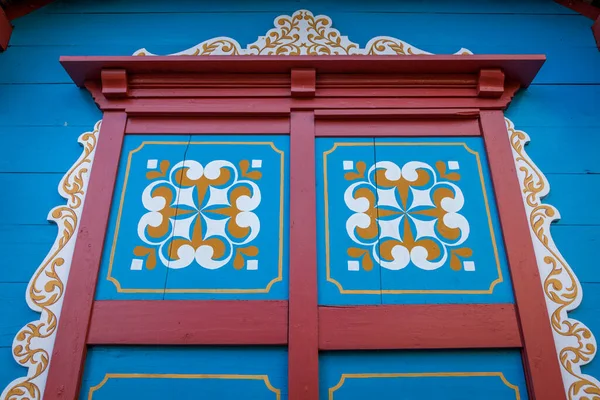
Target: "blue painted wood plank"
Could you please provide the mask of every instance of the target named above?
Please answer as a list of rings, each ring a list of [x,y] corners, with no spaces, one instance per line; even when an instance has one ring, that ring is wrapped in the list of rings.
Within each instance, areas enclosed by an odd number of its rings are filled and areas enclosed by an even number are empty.
[[[159,14],[140,14],[133,18],[127,14],[90,14],[82,18],[78,15],[66,15],[32,14],[15,21],[15,27],[11,41],[11,45],[39,44],[39,38],[44,37],[44,45],[87,45],[91,52],[95,46],[102,44],[108,45],[127,44],[133,47],[151,47],[155,41],[149,38],[160,37],[160,43],[173,45],[172,52],[193,46],[203,40],[220,34],[230,36],[242,42],[254,42],[258,33],[247,27],[250,21],[254,28],[263,27],[261,34],[273,27],[273,20],[277,15],[261,13],[251,14],[251,20],[246,13],[219,14],[217,19],[214,14],[202,14],[180,14],[175,18],[166,19]],[[98,30],[103,30],[107,35],[97,35]],[[107,25],[114,29],[106,29]],[[63,33],[55,32],[62,29]]]
[[[167,398],[190,399],[198,398],[199,392],[202,398],[231,400],[242,398],[283,400],[287,398],[287,352],[285,348],[203,347],[142,347],[119,346],[121,347],[93,347],[89,350],[82,380],[81,398],[106,399],[120,399],[126,397],[124,393],[137,392],[136,397],[147,399],[162,399]]]
[[[600,214],[597,210],[597,199],[600,198],[600,175],[596,174],[547,174],[551,189],[550,193],[543,202],[553,205],[560,211],[561,219],[557,224],[564,225],[600,225]]]
[[[577,174],[600,173],[600,159],[598,155],[600,147],[600,128],[535,126],[522,126],[516,124],[516,128],[525,131],[530,136],[531,141],[525,148],[528,154],[544,174],[561,173]],[[558,156],[561,162],[557,162]]]
[[[97,108],[88,92],[71,84],[45,85],[0,85],[0,107],[3,111],[0,115],[0,126],[83,126],[87,130],[92,129],[94,125],[101,117],[101,113]]]
[[[377,197],[377,192],[369,182],[375,178],[368,172],[375,162],[373,139],[344,139],[316,139],[316,153],[317,233],[317,257],[319,296],[319,304],[381,304],[381,270],[378,264],[374,261],[372,253],[376,253],[379,230],[376,221],[377,213],[374,207]],[[363,242],[362,246],[357,245],[357,241]]]
[[[0,84],[7,83],[14,84],[25,83],[29,84],[34,83],[72,83],[72,81],[58,60],[62,56],[87,56],[91,55],[104,56],[130,56],[142,46],[146,46],[146,42],[135,44],[125,44],[117,43],[91,47],[87,45],[67,45],[55,46],[35,45],[11,46],[11,52],[0,53]],[[158,54],[167,54],[183,50],[179,46],[161,44],[160,37],[152,40],[152,51]],[[35,62],[31,59],[35,55]]]
[[[340,3],[335,0],[320,1],[310,0],[281,1],[277,0],[263,0],[258,3],[249,3],[244,0],[235,0],[222,3],[189,0],[179,1],[172,4],[156,1],[136,0],[132,1],[114,0],[104,1],[100,3],[91,1],[64,0],[53,3],[39,11],[45,13],[109,13],[117,11],[127,13],[168,12],[239,12],[276,11],[284,10],[290,7],[306,8],[318,5],[326,9],[339,9]],[[513,0],[500,2],[493,0],[474,1],[463,0],[450,3],[442,0],[427,2],[420,1],[410,2],[365,2],[361,0],[344,1],[343,7],[345,11],[362,12],[395,12],[430,13],[433,9],[437,13],[520,13],[543,14],[559,14],[574,15],[574,11],[555,3],[542,0],[533,0],[525,1]]]
[[[513,100],[505,115],[515,123],[518,129],[523,126],[550,127],[566,127],[573,129],[584,127],[600,127],[600,120],[598,116],[597,104],[600,104],[600,85],[534,85],[525,90],[520,91]]]
[[[562,255],[573,269],[579,280],[584,283],[600,283],[600,264],[598,260],[597,254],[600,247],[600,226],[567,226],[558,224],[554,224],[551,228],[551,233],[556,244]]]
[[[582,283],[583,295],[583,300],[580,306],[575,310],[570,312],[570,316],[586,324],[588,328],[590,328],[597,340],[600,338],[600,283]],[[596,357],[587,365],[582,368],[582,372],[591,375],[597,379],[600,378],[600,359],[596,353]]]
[[[370,398],[385,400],[398,399],[400,394],[402,399],[413,400],[422,399],[425,392],[433,398],[443,400],[481,399],[524,400],[528,398],[520,351],[516,350],[486,350],[476,351],[465,350],[461,351],[428,351],[330,352],[320,353],[320,397],[339,400],[356,400]]]
[[[57,186],[63,175],[62,173],[32,173],[22,174],[0,173],[0,187],[9,188],[15,194],[6,197],[0,209],[0,221],[4,224],[44,224],[47,220],[47,215],[53,207],[64,204],[66,200],[58,194]]]
[[[35,271],[48,253],[56,237],[57,231],[56,225],[49,223],[45,225],[0,225],[0,251],[4,256],[0,268],[0,282],[14,282],[27,283],[30,279]]]
[[[336,9],[328,12],[338,30],[358,43],[365,43],[374,36],[385,35],[398,37],[418,47],[426,47],[432,45],[445,46],[448,52],[456,51],[461,47],[472,47],[480,43],[533,43],[550,48],[559,43],[563,46],[594,46],[594,39],[589,34],[590,20],[582,16],[482,14],[475,15],[455,14],[450,18],[442,14],[347,13]],[[44,38],[43,45],[78,45],[87,44],[90,48],[102,44],[131,44],[150,49],[154,42],[148,34],[159,35],[161,43],[177,45],[183,48],[190,47],[198,43],[200,39],[223,35],[231,36],[241,43],[256,41],[256,36],[273,27],[273,20],[277,15],[271,12],[253,13],[221,13],[177,14],[175,18],[166,19],[160,13],[137,14],[135,18],[128,14],[88,14],[83,18],[78,14],[31,14],[15,21],[16,28],[11,39],[11,45],[35,45],[40,43],[40,37]],[[311,7],[314,14],[324,11],[319,7]],[[292,14],[298,7],[290,7],[286,14]],[[108,25],[120,29],[105,29]],[[101,29],[104,35],[96,34]],[[473,35],[472,31],[477,31],[479,35]],[[355,23],[360,18],[361,24]]]
[[[25,296],[27,285],[26,283],[4,283],[0,282],[0,315],[3,315],[0,319],[0,346],[10,346],[18,330],[31,321],[37,319],[40,315],[29,309],[25,300]]]
[[[27,369],[21,366],[14,361],[12,353],[12,347],[9,345],[5,346],[5,343],[1,343],[0,348],[0,388],[4,389],[7,385],[15,379],[22,377],[27,373]]]
[[[0,168],[0,172],[21,173],[33,172],[56,173],[65,173],[79,157],[83,149],[77,138],[87,130],[82,127],[69,127],[57,126],[55,127],[5,127],[0,132]],[[26,152],[27,156],[23,157]]]

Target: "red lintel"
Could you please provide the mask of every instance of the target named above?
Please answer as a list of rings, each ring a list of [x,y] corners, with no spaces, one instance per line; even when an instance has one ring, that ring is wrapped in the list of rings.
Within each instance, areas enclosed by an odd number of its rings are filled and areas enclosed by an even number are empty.
[[[428,349],[509,348],[520,348],[522,343],[514,304],[424,304],[422,305],[388,305],[366,306],[319,307],[319,349],[324,350]]]
[[[236,135],[241,134],[260,135],[289,134],[289,117],[274,117],[262,116],[255,118],[235,118],[224,116],[220,116],[188,117],[182,117],[176,118],[165,116],[141,117],[131,116],[130,112],[125,134],[146,134],[150,135],[154,134],[163,135],[167,132],[171,134],[221,134],[225,135],[235,133]]]
[[[383,73],[404,74],[408,73],[431,74],[478,74],[480,70],[493,68],[502,69],[508,80],[517,81],[523,88],[529,85],[544,62],[546,57],[542,55],[420,55],[415,57],[397,56],[223,56],[198,57],[194,56],[124,56],[120,57],[100,56],[64,56],[60,58],[61,63],[76,84],[82,88],[86,80],[99,80],[102,69],[113,68],[124,68],[129,74],[186,73],[253,73],[270,74],[277,73],[288,74],[293,69],[315,69],[318,74],[327,73],[352,74],[379,74]]]
[[[316,137],[371,137],[375,135],[382,137],[415,137],[438,136],[480,136],[481,132],[478,120],[480,110],[475,108],[451,109],[383,109],[327,109],[315,110],[316,126]]]
[[[482,111],[480,120],[490,168],[490,173],[498,206],[501,227],[506,250],[523,339],[524,351],[524,362],[531,390],[535,395],[535,399],[552,400],[564,400],[565,396],[560,367],[557,356],[544,293],[530,232],[527,214],[523,204],[523,199],[504,118],[503,111]]]
[[[87,340],[87,344],[134,345],[287,345],[287,333],[288,301],[154,301],[132,300],[130,301],[95,301]]]

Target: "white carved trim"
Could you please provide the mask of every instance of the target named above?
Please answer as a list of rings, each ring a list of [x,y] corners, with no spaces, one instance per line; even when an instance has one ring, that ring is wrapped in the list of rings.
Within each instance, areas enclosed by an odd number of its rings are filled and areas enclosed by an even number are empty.
[[[582,288],[575,274],[556,246],[551,235],[550,224],[561,217],[556,207],[542,203],[542,199],[550,192],[549,182],[525,151],[524,146],[531,140],[526,133],[515,129],[511,121],[506,118],[506,123],[518,176],[522,189],[522,194],[528,218],[541,281],[546,297],[546,301],[566,393],[569,400],[600,399],[600,381],[581,372],[581,366],[588,364],[595,356],[597,349],[596,341],[590,329],[579,321],[571,318],[568,313],[578,307],[583,298]]]
[[[0,398],[5,399],[42,399],[48,372],[48,367],[54,344],[56,331],[76,240],[76,234],[80,219],[101,122],[97,122],[92,132],[83,133],[78,140],[83,146],[83,152],[59,183],[58,192],[67,200],[66,204],[53,208],[47,218],[58,225],[58,232],[53,246],[30,280],[25,296],[27,304],[32,310],[40,313],[39,319],[29,323],[18,332],[13,342],[12,348],[13,356],[17,363],[27,368],[26,376],[15,379],[4,389]]]
[[[259,36],[257,40],[243,48],[236,40],[226,37],[218,37],[207,40],[191,48],[172,55],[287,55],[414,55],[431,54],[396,38],[385,36],[373,37],[364,48],[349,40],[347,36],[342,36],[337,29],[332,28],[332,21],[328,16],[322,15],[314,16],[309,10],[297,10],[292,16],[284,15],[278,16],[274,21],[275,28],[271,29],[263,36]],[[144,48],[135,52],[134,55],[154,55]],[[472,54],[469,50],[462,48],[456,54]]]

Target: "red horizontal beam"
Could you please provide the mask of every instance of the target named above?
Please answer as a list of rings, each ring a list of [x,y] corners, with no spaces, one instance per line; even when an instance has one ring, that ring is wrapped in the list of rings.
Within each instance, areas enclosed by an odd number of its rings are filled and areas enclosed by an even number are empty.
[[[477,119],[467,120],[450,119],[414,120],[402,120],[391,122],[388,120],[363,120],[347,121],[325,120],[317,121],[316,128],[317,126],[316,136],[321,137],[431,137],[450,136],[454,137],[467,136],[481,136],[479,124]]]
[[[380,119],[403,119],[420,118],[435,119],[446,118],[467,119],[478,118],[480,110],[476,108],[467,108],[427,109],[387,109],[380,108],[376,109],[329,109],[315,110],[315,118],[319,120],[324,119],[338,119],[342,116],[344,120],[351,119],[362,119],[370,117]]]
[[[158,115],[176,117],[203,116],[232,116],[282,116],[289,115],[291,109],[311,111],[330,108],[364,109],[366,104],[371,108],[435,109],[452,108],[462,108],[495,109],[504,108],[510,102],[515,90],[508,90],[500,99],[480,98],[446,98],[371,98],[367,100],[358,98],[326,98],[304,99],[276,98],[265,98],[255,102],[245,98],[236,98],[224,100],[215,98],[173,99],[166,101],[160,98],[142,99],[107,100],[92,89],[91,91],[101,110],[125,110],[129,116],[154,116]]]
[[[522,346],[520,332],[514,305],[510,304],[468,304],[464,305],[448,304],[430,305],[394,305],[331,307],[319,307],[319,349],[326,350],[425,349],[456,348],[517,348]]]
[[[94,303],[87,341],[87,344],[156,345],[287,345],[287,329],[288,307],[287,301],[155,301],[130,300],[132,301],[98,301]]]
[[[83,86],[86,80],[99,80],[102,69],[113,68],[125,68],[128,74],[187,73],[259,73],[264,74],[289,73],[293,69],[315,69],[318,74],[328,73],[375,74],[389,73],[396,74],[416,73],[421,74],[478,74],[481,69],[496,68],[502,69],[509,80],[514,80],[522,86],[528,86],[545,61],[545,56],[541,55],[421,55],[417,57],[393,56],[214,56],[209,57],[183,56],[174,57],[164,56],[149,57],[129,56],[114,57],[108,56],[62,56],[60,62],[78,86]]]
[[[290,128],[289,118],[285,117],[262,118],[224,117],[185,118],[153,117],[129,117],[126,129],[126,134],[240,134],[268,135],[273,134],[289,134]]]

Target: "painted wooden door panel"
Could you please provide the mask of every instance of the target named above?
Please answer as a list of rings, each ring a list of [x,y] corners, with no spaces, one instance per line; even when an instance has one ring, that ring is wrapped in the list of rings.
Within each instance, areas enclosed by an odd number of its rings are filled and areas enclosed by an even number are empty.
[[[317,139],[317,188],[322,197],[318,199],[318,236],[319,300],[321,304],[494,303],[513,302],[511,285],[483,143],[479,138],[450,139],[446,138],[418,139]]]
[[[288,138],[283,136],[267,136],[256,139],[228,136],[226,142],[219,136],[187,136],[163,137],[126,136],[98,283],[97,299],[287,299],[288,161]]]
[[[90,400],[153,399],[185,399],[230,400],[247,399],[282,400],[287,398],[287,354],[284,348],[210,348],[191,347],[93,347],[88,352],[82,383],[80,398]]]
[[[528,400],[526,385],[519,350],[491,350],[489,351],[414,351],[392,352],[348,352],[322,353],[320,357],[320,398],[331,400],[356,400],[365,398],[383,400],[419,400],[426,398],[445,400],[481,399],[492,400]]]

